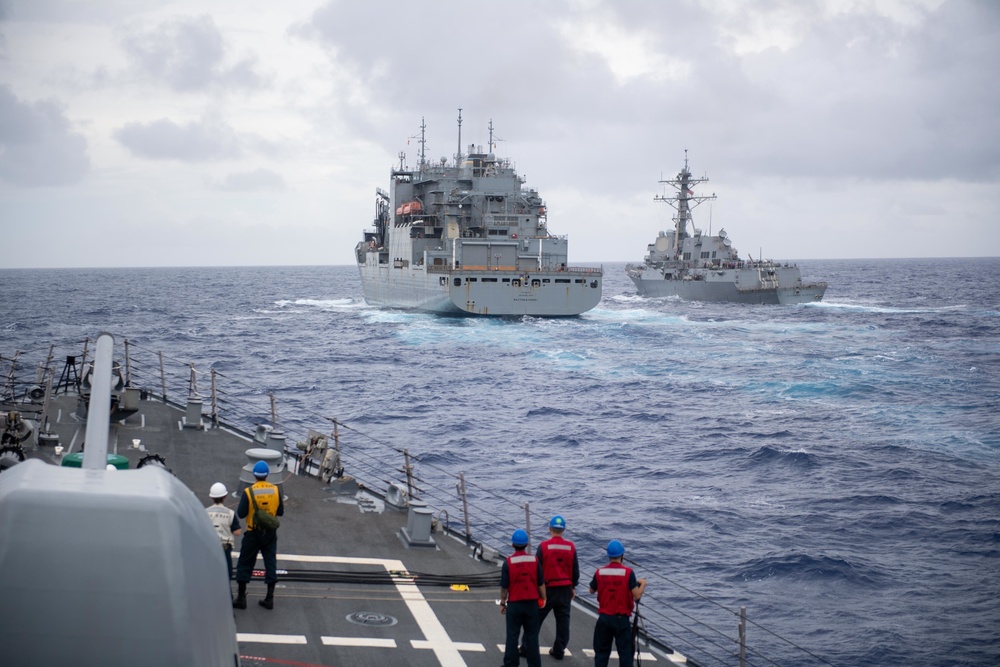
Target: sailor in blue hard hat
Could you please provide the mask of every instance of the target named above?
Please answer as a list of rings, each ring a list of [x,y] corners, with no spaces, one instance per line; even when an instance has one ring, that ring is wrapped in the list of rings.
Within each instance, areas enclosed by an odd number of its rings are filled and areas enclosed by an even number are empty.
[[[251,579],[254,566],[259,552],[263,560],[265,568],[266,597],[258,603],[268,610],[273,609],[274,590],[277,582],[277,530],[265,530],[255,519],[258,513],[265,513],[275,516],[282,516],[284,512],[283,500],[277,486],[266,481],[271,469],[265,461],[258,461],[252,469],[256,482],[245,489],[241,496],[237,511],[237,517],[246,519],[246,532],[242,540],[240,554],[236,569],[236,578],[238,586],[237,596],[233,602],[233,608],[246,609],[246,588]]]
[[[623,564],[624,547],[619,540],[610,540],[606,549],[610,562],[597,570],[590,584],[590,593],[598,593],[599,611],[598,621],[595,626],[593,644],[595,655],[595,667],[606,667],[609,661],[613,642],[617,650],[620,667],[632,667],[634,648],[630,618],[636,602],[642,597],[646,584],[646,579],[637,579],[632,569]]]
[[[550,537],[539,545],[537,554],[542,571],[546,590],[546,604],[540,613],[539,625],[540,627],[551,610],[555,618],[556,630],[554,642],[548,653],[557,660],[562,660],[570,637],[570,625],[571,603],[575,596],[575,589],[579,581],[579,567],[576,549],[574,543],[564,538],[563,534],[566,528],[566,521],[562,515],[554,515],[549,522]]]
[[[529,667],[540,667],[540,659],[538,646],[539,608],[544,607],[546,592],[540,564],[536,556],[527,553],[529,538],[525,530],[519,529],[512,533],[511,544],[515,552],[502,563],[500,591],[500,613],[506,616],[506,640],[504,658],[504,667],[517,667],[520,661],[518,640],[523,628],[525,653]]]

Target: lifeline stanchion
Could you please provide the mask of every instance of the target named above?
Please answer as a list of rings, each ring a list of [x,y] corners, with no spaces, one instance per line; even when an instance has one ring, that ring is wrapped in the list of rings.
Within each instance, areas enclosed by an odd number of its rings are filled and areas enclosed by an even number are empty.
[[[636,600],[632,626],[632,645],[636,666],[641,667],[641,649],[638,643],[640,618],[639,606],[639,602]]]

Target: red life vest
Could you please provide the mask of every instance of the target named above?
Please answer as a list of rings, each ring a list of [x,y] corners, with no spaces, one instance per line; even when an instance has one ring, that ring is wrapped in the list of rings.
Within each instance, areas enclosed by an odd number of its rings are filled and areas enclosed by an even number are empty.
[[[529,600],[536,600],[539,596],[537,571],[538,567],[536,557],[517,550],[512,556],[508,557],[507,561],[509,581],[508,598],[510,602]]]
[[[598,570],[595,576],[597,583],[597,592],[599,604],[599,613],[609,615],[631,615],[634,605],[634,599],[629,585],[632,575],[632,570],[626,566],[616,562],[612,562]]]
[[[573,566],[575,557],[575,545],[570,541],[566,540],[560,536],[554,536],[542,542],[539,547],[542,554],[543,575],[546,586],[568,586],[572,585]]]

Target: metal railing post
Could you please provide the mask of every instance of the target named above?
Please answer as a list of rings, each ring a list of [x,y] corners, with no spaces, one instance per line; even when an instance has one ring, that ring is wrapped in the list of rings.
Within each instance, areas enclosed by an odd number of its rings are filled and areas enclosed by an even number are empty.
[[[49,370],[51,373],[51,367],[53,360],[54,356],[55,344],[51,344],[49,350],[44,366],[44,370]],[[44,376],[45,378],[44,371],[38,376],[38,384],[44,384]]]
[[[463,513],[465,528],[465,535],[467,545],[471,540],[471,532],[470,519],[468,509],[468,502],[464,477],[464,472],[459,472],[459,479],[458,492],[462,499]]]
[[[127,337],[124,341],[125,376],[125,387],[132,387],[131,376],[130,344],[130,343]]]
[[[528,534],[529,544],[531,539],[530,512],[530,507],[528,502],[524,502],[525,518],[525,529]]]
[[[14,399],[14,384],[15,370],[18,356],[20,355],[20,351],[15,351],[14,355],[10,360],[9,370],[3,391],[0,395],[0,398],[9,398],[12,402]]]
[[[739,638],[739,661],[740,667],[745,667],[746,663],[746,607],[741,605],[739,616],[739,626],[738,630]]]
[[[278,418],[277,417],[276,398],[273,392],[269,392],[270,403],[271,413],[271,425],[273,430],[277,430],[278,426],[277,425]]]
[[[415,498],[414,494],[413,477],[413,467],[410,462],[410,458],[407,447],[403,449],[404,459],[404,472],[406,476],[407,484],[407,490],[408,498]]]
[[[219,428],[219,423],[218,395],[217,393],[217,370],[214,368],[211,369],[211,416],[214,428]]]
[[[80,373],[81,377],[85,374],[86,362],[87,357],[88,353],[88,349],[90,340],[89,337],[85,337],[83,350],[81,358],[80,367]]]
[[[167,394],[167,390],[164,366],[163,360],[163,356],[162,352],[158,352],[160,372],[161,376],[161,387],[162,395],[164,403],[166,403],[168,399]]]

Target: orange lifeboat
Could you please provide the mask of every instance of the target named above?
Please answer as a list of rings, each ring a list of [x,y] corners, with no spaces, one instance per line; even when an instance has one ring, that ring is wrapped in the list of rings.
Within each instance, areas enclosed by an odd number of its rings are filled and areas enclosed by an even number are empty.
[[[410,201],[412,202],[407,202],[398,207],[396,211],[397,215],[413,215],[422,212],[422,207],[419,201]]]

